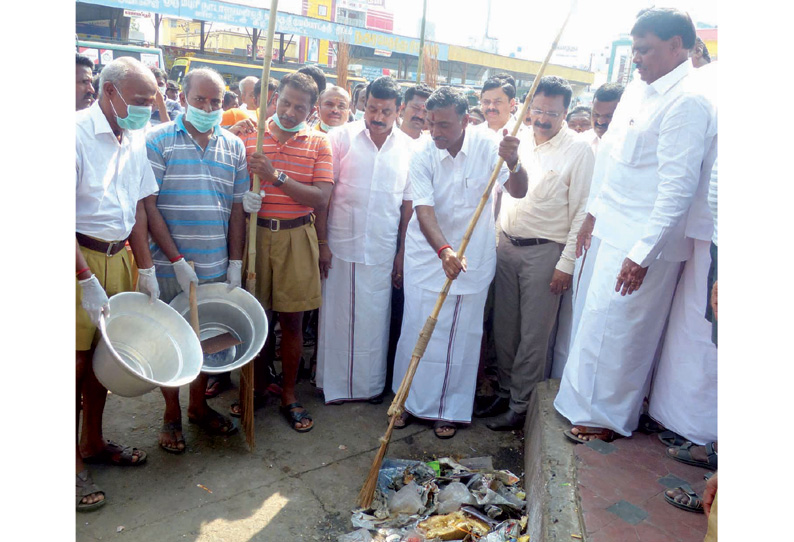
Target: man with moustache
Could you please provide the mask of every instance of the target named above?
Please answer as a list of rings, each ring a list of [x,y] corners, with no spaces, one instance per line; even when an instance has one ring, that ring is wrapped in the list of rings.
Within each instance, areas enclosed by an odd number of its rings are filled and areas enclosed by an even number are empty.
[[[93,63],[90,58],[76,52],[76,110],[78,111],[89,107],[94,101],[95,90],[92,83],[93,79],[92,73],[93,67]]]
[[[641,13],[632,29],[634,61],[641,78],[628,85],[609,127],[609,137],[602,140],[593,188],[599,187],[587,210],[595,218],[595,229],[579,235],[600,239],[582,315],[570,351],[554,407],[574,425],[565,435],[577,443],[628,436],[636,429],[659,341],[662,335],[683,260],[691,256],[692,242],[685,237],[686,217],[697,191],[702,167],[717,139],[716,109],[693,75],[688,53],[695,43],[695,27],[689,15],[675,8],[652,8]]]
[[[308,128],[305,122],[318,100],[317,85],[311,77],[302,73],[286,75],[280,82],[276,112],[267,122],[262,152],[256,152],[257,133],[247,134],[244,138],[250,172],[259,176],[263,192],[248,191],[243,200],[245,212],[257,214],[256,296],[268,313],[278,312],[282,332],[281,345],[283,381],[281,401],[281,412],[293,430],[303,433],[313,429],[312,415],[297,401],[295,388],[303,344],[303,312],[318,309],[322,302],[319,261],[319,246],[315,224],[315,214],[327,206],[333,186],[333,167],[331,150],[326,134]],[[256,391],[263,393],[267,384],[267,366],[264,357],[254,359]],[[239,404],[232,404],[232,413],[240,414]]]
[[[529,181],[527,194],[519,199],[506,195],[503,199],[500,220],[502,230],[497,251],[494,326],[498,374],[498,400],[492,406],[490,414],[496,416],[486,424],[492,430],[512,430],[523,426],[529,397],[536,384],[549,376],[547,357],[549,338],[556,319],[561,296],[571,287],[575,259],[576,237],[584,215],[595,158],[588,144],[567,128],[565,118],[573,92],[567,81],[554,75],[541,78],[529,109],[533,127],[522,134],[521,160],[527,169]]]
[[[495,267],[495,240],[492,207],[487,203],[473,231],[465,257],[458,257],[456,251],[500,157],[505,159],[497,179],[513,197],[520,198],[526,193],[527,174],[518,157],[518,138],[507,136],[500,141],[488,130],[468,128],[468,102],[460,92],[449,87],[442,87],[433,92],[426,102],[432,141],[425,142],[413,155],[410,166],[411,189],[415,213],[410,220],[405,243],[405,308],[402,330],[395,361],[393,391],[397,391],[409,364],[416,340],[447,278],[454,281],[412,383],[403,415],[394,426],[404,427],[412,416],[434,421],[434,435],[446,439],[455,436],[457,423],[469,423],[471,419],[483,327],[482,322],[485,300]]]
[[[510,130],[514,122],[511,112],[516,103],[515,97],[516,93],[515,80],[511,77],[501,77],[495,76],[490,78],[484,83],[481,91],[480,102],[486,121],[479,129],[486,127],[492,131],[497,133],[504,128]]]
[[[596,91],[591,112],[592,127],[592,131],[585,132],[583,136],[588,138],[594,153],[597,153],[599,142],[607,131],[615,111],[622,95],[624,87],[618,83],[606,83]]]
[[[409,88],[405,91],[404,101],[400,109],[400,116],[402,119],[401,130],[415,141],[420,139],[423,133],[427,113],[425,107],[425,102],[432,93],[432,89],[424,83],[420,83]]]
[[[344,125],[348,121],[350,102],[350,95],[346,90],[338,86],[331,86],[321,93],[318,101],[319,105],[318,111],[319,117],[319,121],[315,127],[315,129],[324,133],[328,133],[337,128]]]
[[[317,384],[324,392],[326,403],[374,399],[381,395],[385,385],[392,283],[402,285],[405,230],[412,213],[408,168],[414,145],[411,138],[396,128],[395,123],[400,107],[400,87],[392,77],[384,76],[373,81],[367,88],[365,115],[363,120],[349,123],[329,134],[334,164],[334,186],[328,211],[319,211],[316,225],[320,244],[320,271],[323,278],[323,303],[320,309]]]

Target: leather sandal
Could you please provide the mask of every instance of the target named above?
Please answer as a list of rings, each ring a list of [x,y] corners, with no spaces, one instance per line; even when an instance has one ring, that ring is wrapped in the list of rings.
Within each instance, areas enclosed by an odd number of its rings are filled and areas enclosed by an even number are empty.
[[[291,428],[297,432],[302,433],[310,431],[314,427],[313,422],[310,426],[306,427],[298,425],[302,420],[306,419],[313,421],[313,419],[305,408],[298,402],[295,402],[288,405],[280,407],[280,411],[287,421]],[[293,410],[294,409],[303,409],[299,411]]]
[[[675,460],[686,464],[708,469],[712,471],[717,470],[717,454],[714,449],[713,442],[705,444],[707,458],[706,462],[694,459],[691,453],[690,449],[696,445],[689,441],[678,447],[671,447],[677,451],[675,455],[670,453],[670,448],[666,450],[667,456]]]
[[[578,429],[578,434],[573,434],[571,429],[563,433],[565,437],[577,443],[585,444],[593,440],[602,440],[606,442],[611,442],[621,436],[609,429],[576,425],[574,428]],[[581,438],[583,435],[592,436],[592,439],[585,439]]]
[[[103,506],[106,502],[105,498],[99,501],[92,503],[81,503],[82,499],[93,494],[101,493],[104,498],[105,493],[94,483],[87,469],[86,469],[76,475],[76,510],[79,512],[93,511]]]

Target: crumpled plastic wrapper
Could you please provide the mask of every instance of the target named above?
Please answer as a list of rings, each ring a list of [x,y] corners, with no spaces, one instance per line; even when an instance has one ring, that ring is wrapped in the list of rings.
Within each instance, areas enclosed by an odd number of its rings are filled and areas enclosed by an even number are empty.
[[[341,535],[337,538],[337,542],[372,542],[373,539],[368,530],[362,528],[355,531],[347,534]]]
[[[457,482],[452,482],[440,491],[438,495],[438,514],[446,514],[459,510],[461,505],[470,504],[475,504],[476,500],[469,490],[463,483]]]

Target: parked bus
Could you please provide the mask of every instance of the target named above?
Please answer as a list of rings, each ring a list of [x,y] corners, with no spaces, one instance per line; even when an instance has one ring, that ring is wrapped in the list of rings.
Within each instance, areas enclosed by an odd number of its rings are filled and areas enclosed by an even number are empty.
[[[147,47],[115,43],[108,43],[89,41],[77,40],[76,44],[77,52],[88,57],[93,61],[95,66],[94,71],[98,72],[106,65],[118,58],[127,56],[132,57],[146,65],[165,69],[165,64],[162,50],[154,47]]]
[[[209,67],[214,69],[220,73],[229,87],[236,84],[242,79],[248,76],[261,77],[262,73],[262,65],[233,62],[224,60],[190,57],[179,57],[174,60],[169,76],[169,80],[173,80],[181,86],[182,81],[188,72],[192,69]],[[298,70],[272,66],[270,72],[272,77],[279,79]],[[353,76],[348,76],[348,89],[360,82],[367,83],[364,78]],[[326,74],[327,86],[336,85],[337,78],[335,74]]]

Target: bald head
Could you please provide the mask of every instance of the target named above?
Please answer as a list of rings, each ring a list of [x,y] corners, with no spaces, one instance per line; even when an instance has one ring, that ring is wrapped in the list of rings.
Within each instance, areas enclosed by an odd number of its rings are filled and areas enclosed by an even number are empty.
[[[118,136],[121,132],[121,128],[117,119],[127,119],[129,115],[129,106],[152,108],[158,89],[155,77],[149,68],[139,61],[129,57],[123,57],[113,61],[102,70],[99,81],[99,102],[100,108],[108,121],[113,132]],[[140,129],[124,126],[129,129]]]
[[[344,88],[337,86],[329,86],[321,93],[318,101],[319,105],[319,115],[322,122],[328,126],[333,127],[340,126],[347,122],[349,113],[350,101],[350,95]]]
[[[200,80],[211,80],[220,90],[222,95],[226,85],[222,76],[215,70],[211,68],[199,68],[188,72],[183,81],[182,85],[185,96],[189,96],[191,86],[193,86]]]

